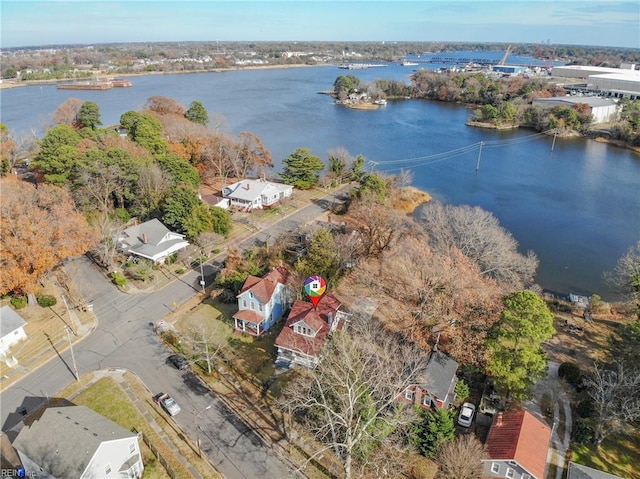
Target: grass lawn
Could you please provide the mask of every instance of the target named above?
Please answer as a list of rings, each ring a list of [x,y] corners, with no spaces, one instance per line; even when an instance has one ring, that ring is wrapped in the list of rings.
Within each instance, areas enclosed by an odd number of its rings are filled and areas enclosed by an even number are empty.
[[[616,435],[606,438],[599,449],[591,445],[574,445],[573,461],[578,463],[584,465],[628,479],[640,479],[640,469],[637,468],[640,463],[640,442],[638,439],[638,431],[636,430],[634,435]]]

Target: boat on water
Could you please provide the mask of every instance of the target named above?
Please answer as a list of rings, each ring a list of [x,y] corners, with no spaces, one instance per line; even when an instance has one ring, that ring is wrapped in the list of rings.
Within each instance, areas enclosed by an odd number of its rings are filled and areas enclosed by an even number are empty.
[[[364,69],[380,67],[384,67],[388,66],[384,64],[380,64],[358,63],[352,63],[350,64],[343,64],[338,66],[338,68],[343,69],[347,69],[351,70],[356,69]]]
[[[374,101],[374,104],[378,105],[383,106],[387,104],[387,100],[385,99],[379,99]]]
[[[418,62],[404,61],[402,61],[401,64],[403,66],[418,66],[419,64]]]

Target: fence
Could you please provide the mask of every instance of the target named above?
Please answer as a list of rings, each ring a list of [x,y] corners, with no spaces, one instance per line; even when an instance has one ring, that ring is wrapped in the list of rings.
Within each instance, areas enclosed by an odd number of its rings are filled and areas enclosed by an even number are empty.
[[[140,432],[133,428],[131,430],[137,434],[141,435],[142,439],[145,444],[152,452],[155,455],[159,462],[164,468],[171,479],[175,479],[178,477],[166,460],[145,434],[144,432]]]

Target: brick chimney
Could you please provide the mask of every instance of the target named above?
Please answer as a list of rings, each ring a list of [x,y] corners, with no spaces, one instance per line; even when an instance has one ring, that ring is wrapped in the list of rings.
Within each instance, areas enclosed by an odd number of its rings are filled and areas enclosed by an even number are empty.
[[[502,412],[498,412],[496,422],[496,426],[502,426],[503,424],[503,414]]]
[[[143,233],[142,236],[142,240],[143,244],[147,244],[148,242],[148,238],[146,233]]]

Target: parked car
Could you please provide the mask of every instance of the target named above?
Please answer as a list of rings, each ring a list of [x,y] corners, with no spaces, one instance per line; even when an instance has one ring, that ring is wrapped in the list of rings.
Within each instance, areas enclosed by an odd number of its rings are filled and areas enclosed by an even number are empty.
[[[475,404],[465,402],[462,406],[458,418],[458,423],[460,426],[467,427],[471,426],[475,412],[476,408]]]
[[[167,359],[168,363],[169,362],[179,370],[184,370],[189,368],[189,361],[183,356],[176,354],[172,355],[170,355]]]
[[[154,397],[156,403],[160,404],[167,412],[170,416],[174,416],[181,411],[180,407],[176,402],[169,394],[164,393],[160,393]]]

